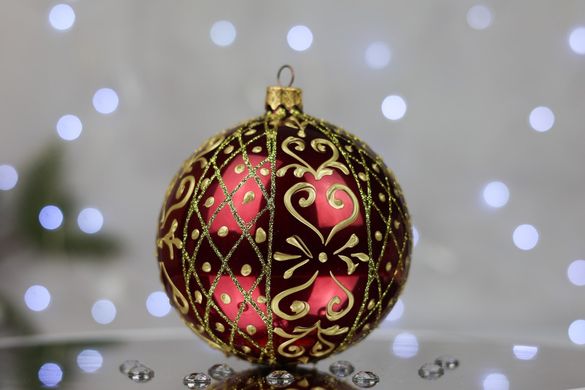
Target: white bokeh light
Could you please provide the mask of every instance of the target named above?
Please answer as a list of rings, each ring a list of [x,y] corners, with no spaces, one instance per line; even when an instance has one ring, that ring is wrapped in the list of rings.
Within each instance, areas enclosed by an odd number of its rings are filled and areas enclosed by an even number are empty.
[[[119,99],[116,91],[110,88],[101,88],[95,92],[92,102],[95,109],[98,113],[105,114],[110,114],[114,112],[118,107],[119,103]]]
[[[51,301],[51,295],[49,291],[45,286],[39,285],[33,285],[27,289],[24,295],[24,300],[26,305],[30,310],[39,312],[47,309]]]
[[[171,307],[168,296],[163,291],[157,291],[150,294],[149,295],[146,301],[146,306],[148,311],[152,316],[159,317],[163,317],[170,313]]]
[[[99,232],[103,226],[104,220],[102,213],[98,209],[94,208],[84,208],[79,214],[77,220],[79,228],[85,233],[89,234],[93,234]]]
[[[416,247],[419,241],[420,236],[419,233],[418,229],[414,226],[412,226],[413,244],[414,247]]]
[[[381,69],[385,67],[390,63],[391,57],[391,53],[390,49],[386,43],[382,42],[372,42],[367,48],[365,54],[365,59],[368,66],[374,69]]]
[[[393,322],[398,320],[403,316],[405,307],[403,301],[400,299],[398,299],[391,311],[385,319],[385,321],[392,322]]]
[[[56,206],[52,205],[48,205],[43,207],[39,213],[38,219],[42,227],[48,230],[53,230],[57,229],[62,225],[63,221],[63,214],[61,210]]]
[[[58,121],[56,127],[57,132],[60,137],[64,140],[71,141],[77,139],[81,134],[83,127],[81,120],[75,115],[68,114],[61,117]]]
[[[567,270],[567,277],[571,283],[577,286],[585,286],[585,260],[578,259],[572,262],[569,266]]]
[[[235,40],[237,33],[234,25],[230,22],[225,20],[221,20],[214,23],[210,30],[210,37],[213,43],[219,46],[225,47],[231,45]]]
[[[581,319],[573,321],[570,325],[568,329],[568,335],[570,339],[574,344],[581,345],[585,345],[585,320]]]
[[[520,249],[525,251],[533,249],[537,245],[539,238],[539,234],[537,230],[534,226],[527,224],[522,224],[515,229],[513,233],[513,241],[516,246]]]
[[[475,5],[469,9],[466,16],[468,25],[472,28],[478,30],[483,30],[487,28],[492,24],[493,20],[493,14],[491,10],[487,7],[483,5]]]
[[[91,312],[93,318],[97,323],[105,325],[111,323],[115,319],[117,311],[115,306],[113,302],[109,300],[105,299],[97,300],[92,307]]]
[[[395,95],[389,95],[384,99],[382,103],[381,108],[383,114],[387,119],[395,121],[403,118],[405,114],[407,109],[407,105],[405,101],[401,96]]]
[[[509,190],[507,186],[502,182],[498,181],[494,181],[487,184],[484,188],[483,193],[483,197],[486,204],[490,206],[495,208],[499,208],[504,206],[508,203],[509,197]]]
[[[66,4],[57,4],[50,10],[49,15],[49,21],[51,25],[54,29],[62,31],[70,29],[74,25],[76,17],[73,9],[70,5]]]
[[[581,55],[585,55],[585,26],[581,26],[572,30],[569,36],[569,44],[572,50],[577,54]]]
[[[536,346],[522,345],[514,345],[513,348],[513,352],[515,356],[518,360],[531,360],[535,358],[537,356],[538,352],[538,347]]]
[[[310,48],[312,44],[313,40],[313,35],[311,31],[307,26],[301,25],[297,25],[290,29],[287,35],[287,41],[289,45],[293,50],[298,51],[304,51]]]
[[[79,368],[83,371],[87,373],[91,373],[95,372],[101,368],[103,363],[103,358],[100,352],[96,350],[91,349],[87,349],[80,352],[77,356],[76,362]]]
[[[483,390],[508,390],[510,384],[508,379],[505,374],[497,373],[493,373],[486,376],[483,381]]]
[[[393,341],[392,350],[394,355],[401,358],[410,358],[414,357],[418,353],[419,345],[416,336],[408,332],[404,332],[397,335]]]
[[[18,173],[16,169],[10,165],[4,164],[0,166],[0,190],[7,191],[13,189],[16,185],[18,181]]]
[[[553,127],[555,120],[555,116],[553,112],[550,108],[544,106],[540,106],[535,108],[530,112],[529,117],[529,123],[532,128],[536,131],[541,132],[545,132],[549,130]]]
[[[57,386],[62,380],[63,376],[63,372],[60,366],[56,363],[48,362],[41,366],[38,372],[38,378],[42,384],[46,387],[52,388]]]

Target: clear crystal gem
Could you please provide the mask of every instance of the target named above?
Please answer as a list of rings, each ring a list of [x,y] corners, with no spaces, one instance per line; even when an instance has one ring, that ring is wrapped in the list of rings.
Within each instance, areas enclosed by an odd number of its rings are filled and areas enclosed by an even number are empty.
[[[444,370],[442,366],[438,364],[434,363],[426,363],[421,366],[418,372],[419,376],[424,379],[430,380],[434,380],[439,378],[443,376]]]
[[[127,375],[130,370],[135,367],[142,364],[137,360],[127,360],[123,362],[119,367],[120,372],[126,375]]]
[[[338,377],[342,378],[346,377],[350,375],[354,372],[354,367],[350,362],[346,361],[336,361],[330,365],[329,369],[332,374]]]
[[[274,370],[270,374],[266,376],[266,381],[269,385],[279,387],[285,387],[291,385],[295,380],[293,375],[287,371],[283,370]]]
[[[130,379],[138,383],[142,383],[150,381],[154,376],[154,371],[150,368],[144,365],[139,363],[139,364],[129,369],[127,374]]]
[[[379,381],[379,377],[372,372],[368,371],[360,371],[351,378],[354,384],[359,387],[365,388],[369,388],[375,386]]]
[[[439,365],[445,370],[452,370],[456,369],[459,365],[459,361],[457,358],[450,356],[441,356],[436,359],[435,360],[435,364]]]
[[[223,380],[228,378],[233,375],[234,375],[235,371],[228,365],[224,363],[220,363],[222,364],[216,364],[209,368],[208,373],[211,378],[218,380]]]
[[[190,389],[204,389],[208,387],[211,383],[211,377],[204,373],[192,373],[184,377],[183,382],[186,387]]]

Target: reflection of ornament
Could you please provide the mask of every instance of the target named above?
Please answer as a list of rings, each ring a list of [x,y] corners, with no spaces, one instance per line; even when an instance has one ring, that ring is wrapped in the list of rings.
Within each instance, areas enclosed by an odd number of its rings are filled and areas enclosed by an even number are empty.
[[[160,216],[157,244],[160,270],[168,294],[189,327],[213,346],[251,361],[271,364],[316,361],[344,349],[370,332],[391,309],[406,281],[411,254],[411,225],[402,193],[392,173],[369,147],[350,133],[303,113],[300,88],[278,86],[267,88],[266,114],[211,138],[185,162],[169,186]]]

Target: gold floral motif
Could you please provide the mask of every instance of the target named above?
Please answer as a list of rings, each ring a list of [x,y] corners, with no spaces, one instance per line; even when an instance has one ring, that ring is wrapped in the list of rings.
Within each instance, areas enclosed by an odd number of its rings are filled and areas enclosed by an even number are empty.
[[[293,174],[297,177],[301,177],[306,173],[310,173],[314,176],[316,180],[320,180],[324,176],[333,174],[332,168],[337,168],[347,176],[350,170],[343,164],[338,161],[339,155],[338,149],[328,140],[320,138],[311,140],[311,146],[316,152],[325,153],[329,148],[332,152],[332,156],[316,169],[315,169],[303,159],[290,149],[288,145],[294,145],[295,151],[300,152],[304,151],[305,147],[305,140],[296,137],[288,136],[283,142],[281,146],[283,151],[299,162],[290,164],[279,168],[275,175],[280,177],[284,176],[289,169],[294,168]]]
[[[170,277],[162,260],[159,264],[162,273],[168,283],[171,287],[173,295],[173,301],[175,305],[179,310],[183,314],[187,314],[189,311],[189,303],[187,299],[183,295],[173,282]]]
[[[354,297],[350,290],[345,287],[333,274],[330,270],[330,275],[334,281],[344,292],[348,298],[348,302],[346,308],[338,312],[333,309],[333,305],[338,305],[342,302],[339,296],[335,296],[328,302],[327,306],[326,317],[331,321],[336,321],[340,319],[346,315],[353,307],[354,303]]]
[[[174,204],[170,207],[161,213],[160,226],[162,227],[165,223],[170,214],[174,211],[180,209],[184,207],[193,193],[195,186],[195,180],[194,176],[185,176],[181,181],[177,190],[175,194],[175,198],[180,201]],[[188,186],[186,192],[185,190],[186,186]]]
[[[157,246],[162,249],[164,244],[168,246],[170,260],[174,260],[174,252],[173,247],[177,247],[177,249],[182,249],[183,245],[181,240],[179,238],[175,237],[175,233],[178,227],[178,222],[175,218],[172,222],[170,227],[167,233],[162,237],[157,240]]]
[[[335,336],[344,334],[348,332],[349,328],[336,325],[323,329],[320,320],[310,327],[306,327],[298,326],[294,328],[291,335],[278,326],[274,331],[279,337],[290,339],[280,344],[277,350],[282,356],[290,358],[298,358],[305,354],[305,347],[294,344],[316,330],[318,341],[312,347],[309,354],[314,357],[322,357],[331,353],[336,347],[335,343],[325,340],[324,336]]]
[[[294,314],[290,315],[282,311],[279,306],[280,302],[285,298],[311,286],[317,277],[319,272],[316,270],[312,277],[306,282],[298,286],[290,288],[277,294],[273,299],[271,304],[272,311],[280,317],[289,321],[295,320],[304,317],[309,312],[310,308],[308,302],[296,300],[291,304],[290,309]]]

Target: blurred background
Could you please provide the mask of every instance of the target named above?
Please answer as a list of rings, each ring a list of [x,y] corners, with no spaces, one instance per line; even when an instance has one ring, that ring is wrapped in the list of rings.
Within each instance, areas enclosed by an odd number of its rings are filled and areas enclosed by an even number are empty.
[[[536,348],[543,342],[578,348],[585,343],[585,169],[585,1],[569,1],[374,1],[358,4],[350,1],[234,2],[76,0],[70,2],[3,0],[0,17],[0,346],[26,334],[61,337],[121,331],[186,331],[162,291],[154,254],[156,221],[166,187],[183,160],[210,135],[263,112],[265,86],[275,83],[276,70],[288,62],[296,69],[295,85],[303,88],[305,111],[349,130],[370,144],[395,171],[406,196],[415,226],[415,247],[409,283],[398,304],[378,332],[390,329],[496,338]]]

